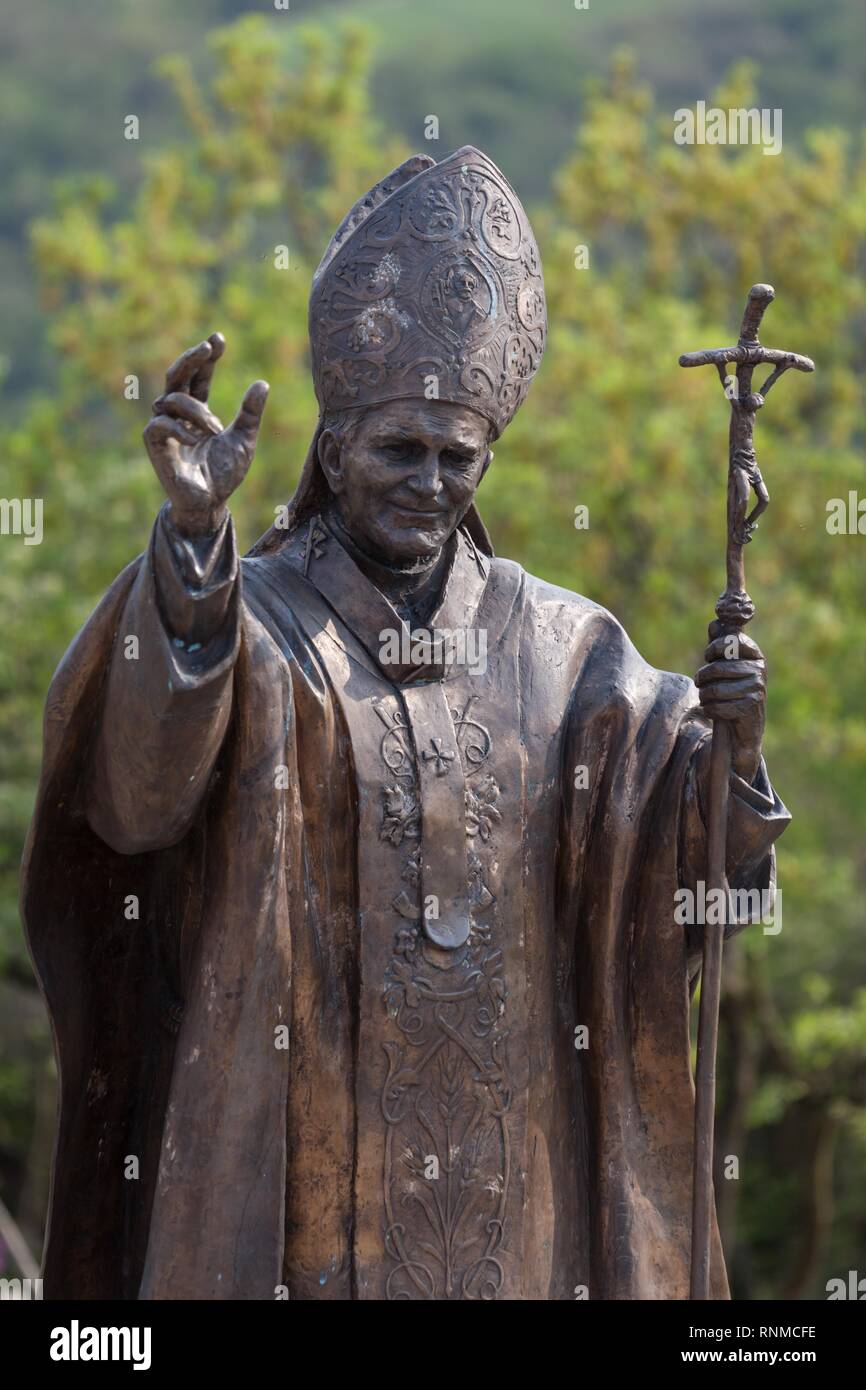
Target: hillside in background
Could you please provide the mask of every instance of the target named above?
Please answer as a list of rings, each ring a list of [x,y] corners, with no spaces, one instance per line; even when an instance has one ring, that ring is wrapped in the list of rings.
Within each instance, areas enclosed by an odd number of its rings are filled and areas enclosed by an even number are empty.
[[[162,54],[184,50],[205,76],[213,62],[204,40],[210,30],[244,13],[263,13],[291,47],[291,29],[312,20],[326,28],[347,20],[366,22],[376,36],[371,105],[387,131],[402,135],[410,146],[440,154],[467,142],[491,153],[529,203],[547,196],[550,176],[572,145],[589,79],[604,73],[616,48],[627,43],[640,57],[640,74],[669,110],[708,95],[734,61],[753,58],[759,68],[758,104],[783,108],[785,139],[799,139],[808,126],[862,126],[866,83],[866,7],[847,0],[730,0],[725,7],[701,0],[589,0],[589,10],[576,11],[570,0],[438,0],[434,6],[402,0],[292,0],[288,12],[232,0],[79,0],[39,0],[26,6],[5,1],[0,59],[0,123],[4,132],[0,174],[4,195],[0,209],[0,290],[4,311],[0,332],[0,393],[17,396],[54,374],[23,231],[30,218],[48,209],[53,180],[101,171],[117,181],[122,196],[134,189],[142,157],[183,129],[153,68]],[[143,134],[137,145],[123,140],[122,121],[129,112],[140,116]],[[439,144],[423,140],[423,120],[431,113],[440,120]]]

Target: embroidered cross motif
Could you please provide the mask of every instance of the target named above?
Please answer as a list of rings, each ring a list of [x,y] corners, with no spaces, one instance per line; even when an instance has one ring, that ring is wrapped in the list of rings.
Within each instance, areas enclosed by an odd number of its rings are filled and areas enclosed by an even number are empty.
[[[448,764],[457,756],[452,752],[442,750],[442,739],[435,737],[431,739],[432,752],[424,751],[422,755],[425,762],[435,762],[436,775],[441,776],[448,772]]]

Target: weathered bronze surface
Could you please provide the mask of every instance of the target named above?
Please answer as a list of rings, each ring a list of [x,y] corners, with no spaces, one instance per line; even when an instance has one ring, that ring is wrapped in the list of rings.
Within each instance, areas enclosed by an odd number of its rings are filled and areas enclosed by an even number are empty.
[[[278,524],[240,561],[226,504],[251,464],[268,388],[255,382],[227,430],[207,407],[210,380],[225,343],[216,333],[173,364],[144,440],[167,495],[146,551],[120,575],[61,663],[47,700],[43,778],[27,854],[22,910],[54,1023],[62,1094],[44,1275],[46,1297],[273,1299],[279,1285],[299,1299],[684,1298],[688,1296],[693,1108],[688,1026],[689,990],[700,962],[701,930],[674,921],[674,894],[706,873],[705,803],[712,721],[723,719],[733,734],[726,863],[730,885],[773,889],[775,839],[789,820],[761,761],[765,675],[760,651],[735,664],[709,655],[697,682],[648,667],[610,613],[495,556],[474,502],[494,441],[521,403],[542,355],[546,326],[539,254],[519,199],[489,159],[468,146],[439,164],[416,155],[357,203],[334,238],[312,284],[311,335],[320,417],[295,496]],[[727,1296],[724,1265],[713,1228],[712,1296]],[[129,1155],[139,1158],[140,1178],[124,1177]]]
[[[726,589],[716,603],[716,619],[710,624],[709,635],[713,654],[753,657],[755,644],[743,637],[743,630],[756,609],[745,588],[744,546],[750,542],[770,498],[755,456],[754,420],[772,386],[788,370],[815,371],[811,358],[760,345],[758,334],[765,310],[776,295],[772,285],[756,284],[750,290],[736,347],[706,350],[680,356],[680,366],[715,365],[730,405],[727,507]],[[713,1199],[712,1181],[716,1059],[724,922],[708,926],[704,935],[696,1075],[695,1141],[690,1298],[701,1301],[709,1298]],[[732,731],[722,720],[714,725],[709,771],[707,882],[709,890],[726,893],[726,843]],[[755,367],[767,361],[775,367],[758,392],[751,391]],[[736,363],[736,377],[728,377],[728,363]],[[753,490],[757,501],[748,511]]]

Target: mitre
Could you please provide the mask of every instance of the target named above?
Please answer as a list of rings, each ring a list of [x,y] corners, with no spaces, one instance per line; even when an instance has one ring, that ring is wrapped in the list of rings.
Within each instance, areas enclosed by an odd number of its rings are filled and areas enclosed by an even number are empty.
[[[495,164],[479,150],[467,145],[438,163],[423,155],[408,160],[356,204],[330,243],[312,281],[309,315],[313,376],[322,413],[408,397],[430,397],[470,406],[488,418],[498,436],[515,414],[541,361],[546,331],[544,291],[538,247],[519,199]]]
[[[298,522],[323,503],[327,491],[317,458],[317,440],[326,414],[406,398],[438,399],[471,407],[489,420],[496,438],[515,415],[539,366],[546,338],[546,310],[539,250],[521,202],[493,160],[472,146],[464,146],[438,163],[425,154],[410,157],[357,201],[333,236],[313,278],[309,304],[311,367],[321,417],[294,497],[288,507],[280,536],[272,531],[259,542],[255,552],[273,549]],[[465,523],[487,550],[490,543],[473,507]]]

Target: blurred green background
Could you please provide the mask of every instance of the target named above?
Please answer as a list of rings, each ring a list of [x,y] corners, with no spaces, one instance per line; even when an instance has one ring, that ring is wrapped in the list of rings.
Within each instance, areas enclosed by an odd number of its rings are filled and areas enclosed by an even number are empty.
[[[678,353],[734,339],[747,287],[759,279],[777,286],[763,337],[816,358],[816,377],[786,376],[759,422],[758,451],[773,500],[747,558],[757,637],[770,666],[767,754],[774,781],[795,817],[779,848],[784,930],[776,937],[748,931],[729,948],[722,1021],[717,1151],[740,1156],[740,1180],[716,1183],[735,1297],[824,1298],[827,1278],[866,1270],[866,853],[866,536],[827,533],[827,501],[865,493],[863,408],[866,312],[865,10],[842,0],[733,0],[723,9],[702,0],[594,0],[581,12],[569,0],[301,3],[286,11],[223,0],[87,0],[4,6],[0,244],[3,497],[44,498],[45,538],[41,547],[0,535],[0,1197],[35,1254],[41,1247],[56,1089],[48,1025],[27,959],[17,912],[17,874],[39,770],[41,709],[49,679],[68,642],[117,571],[144,546],[161,496],[139,438],[166,367],[182,348],[219,328],[229,340],[212,395],[215,410],[230,417],[248,381],[262,374],[273,386],[257,460],[233,507],[242,540],[251,544],[292,490],[316,416],[305,342],[309,278],[332,231],[356,197],[407,153],[479,145],[498,162],[529,208],[543,254],[552,332],[544,364],[524,409],[499,445],[479,502],[499,552],[613,610],[654,665],[694,672],[723,579],[727,410],[713,372],[681,372]],[[722,106],[782,107],[784,148],[776,159],[755,147],[675,146],[673,110],[701,99]],[[574,506],[590,507],[589,531],[574,530]],[[124,139],[126,116],[139,116],[140,139]],[[277,244],[289,246],[289,270],[274,268]],[[439,141],[425,140],[426,117],[439,118]],[[0,1273],[16,1264],[0,1236]],[[140,398],[126,399],[128,377],[140,379]],[[588,247],[588,268],[575,268],[576,247]]]

